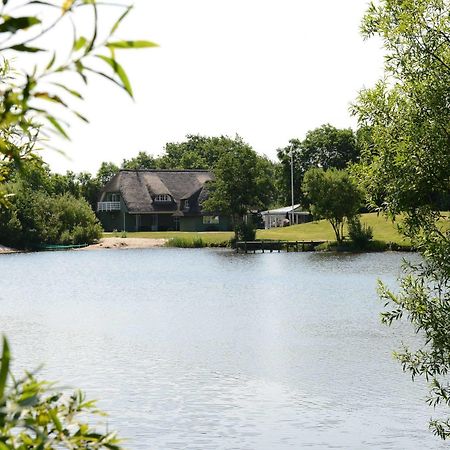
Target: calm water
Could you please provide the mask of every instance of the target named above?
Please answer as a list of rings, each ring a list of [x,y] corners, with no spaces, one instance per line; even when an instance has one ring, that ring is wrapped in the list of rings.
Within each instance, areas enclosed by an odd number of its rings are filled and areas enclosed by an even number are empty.
[[[47,253],[0,256],[0,330],[11,338],[16,371],[46,363],[41,375],[87,391],[88,396],[101,399],[100,406],[110,413],[109,426],[128,439],[128,449],[325,449],[440,449],[447,448],[427,431],[427,421],[434,412],[425,405],[426,388],[420,383],[413,384],[390,354],[402,339],[410,340],[410,328],[387,328],[379,324],[380,303],[374,293],[378,276],[395,286],[402,255],[390,253],[349,256],[285,253],[242,255],[216,250],[145,249],[139,250]]]

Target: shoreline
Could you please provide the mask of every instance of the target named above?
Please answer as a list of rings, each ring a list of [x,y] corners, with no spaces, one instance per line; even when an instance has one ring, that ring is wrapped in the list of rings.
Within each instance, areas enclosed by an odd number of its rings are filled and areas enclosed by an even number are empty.
[[[76,251],[87,251],[109,249],[136,249],[159,248],[164,247],[168,239],[135,238],[106,237],[108,238],[101,238],[99,242],[85,247],[70,249],[65,249],[65,251],[71,250]],[[21,249],[16,249],[9,247],[0,244],[0,255],[5,254],[27,253],[31,250]]]
[[[77,251],[87,251],[106,249],[136,249],[140,248],[144,249],[149,248],[157,248],[164,247],[168,239],[137,238],[106,237],[107,238],[101,238],[99,242],[95,244],[92,244],[86,247],[75,249]]]
[[[4,246],[0,244],[0,254],[5,254],[18,253],[21,251],[19,250]]]
[[[129,237],[125,238],[119,237],[104,237],[94,244],[79,248],[65,249],[55,249],[55,251],[71,250],[78,251],[89,251],[107,249],[139,249],[160,248],[165,247],[169,239],[165,238],[137,238]],[[381,248],[375,248],[356,251],[349,248],[344,248],[338,249],[330,247],[318,248],[308,251],[324,253],[362,253],[385,252],[391,251],[414,252],[411,247],[405,247],[390,244],[392,245]],[[27,253],[31,250],[15,249],[0,244],[0,255],[5,254]],[[215,246],[206,245],[206,247],[217,247]]]

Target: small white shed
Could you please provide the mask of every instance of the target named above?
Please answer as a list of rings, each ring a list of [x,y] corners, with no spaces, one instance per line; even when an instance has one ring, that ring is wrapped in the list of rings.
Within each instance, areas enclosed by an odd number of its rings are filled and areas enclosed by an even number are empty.
[[[309,212],[301,211],[300,204],[296,204],[292,209],[292,206],[284,207],[260,212],[264,221],[265,229],[268,229],[276,227],[282,227],[286,224],[285,220],[289,219],[289,225],[292,217],[293,224],[305,223],[311,220],[311,216]]]

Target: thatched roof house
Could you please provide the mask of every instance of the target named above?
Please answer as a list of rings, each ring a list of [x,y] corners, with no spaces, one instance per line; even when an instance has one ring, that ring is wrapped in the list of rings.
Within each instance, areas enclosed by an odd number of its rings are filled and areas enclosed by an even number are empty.
[[[150,230],[154,231],[161,230],[201,231],[206,230],[223,230],[229,228],[229,221],[216,215],[212,215],[202,210],[202,203],[207,197],[207,183],[213,179],[213,174],[205,170],[121,170],[103,188],[97,208],[97,212],[105,230],[124,230],[131,231]]]

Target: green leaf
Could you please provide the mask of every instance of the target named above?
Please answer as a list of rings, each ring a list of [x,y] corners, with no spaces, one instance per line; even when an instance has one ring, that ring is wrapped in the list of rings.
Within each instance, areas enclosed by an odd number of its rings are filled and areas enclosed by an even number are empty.
[[[60,9],[60,6],[58,5],[53,4],[45,1],[39,0],[33,0],[28,3],[29,4],[36,4],[43,5],[51,7]]]
[[[75,42],[73,47],[75,51],[77,51],[81,49],[86,45],[87,41],[87,40],[84,36],[80,36]]]
[[[62,136],[68,140],[70,140],[70,137],[61,125],[56,119],[56,118],[50,115],[46,115],[45,117],[50,123]]]
[[[78,61],[75,61],[75,65],[77,73],[81,76],[85,84],[87,84],[87,78],[84,72],[85,67],[84,66],[79,59]]]
[[[62,425],[60,421],[57,416],[57,410],[53,409],[51,409],[50,411],[49,409],[49,414],[57,430],[60,432],[62,431]]]
[[[106,46],[110,48],[125,49],[132,49],[158,47],[158,44],[148,41],[141,40],[137,40],[135,41],[119,41],[107,43]]]
[[[57,103],[65,107],[69,107],[68,106],[59,96],[50,94],[46,92],[38,92],[34,94],[34,97],[37,98]]]
[[[74,110],[71,110],[73,113],[74,114],[80,119],[86,123],[89,123],[89,121],[85,116],[78,112]]]
[[[2,399],[5,391],[7,378],[8,376],[10,361],[10,351],[8,342],[5,336],[3,336],[3,346],[1,362],[0,369],[0,400]]]
[[[12,46],[9,48],[16,51],[33,53],[44,51],[46,50],[40,48],[27,46],[23,44],[19,44],[17,45]]]
[[[55,61],[56,57],[56,52],[53,52],[53,53],[52,57],[46,67],[46,70],[49,70],[53,65]]]
[[[112,77],[100,71],[87,67],[85,67],[85,70],[91,72],[95,74],[103,77],[107,79],[115,84],[121,88],[125,90],[126,90],[124,86],[115,79]]]
[[[100,55],[96,55],[96,56],[104,61],[109,65],[110,65],[113,70],[118,76],[120,79],[122,83],[123,87],[133,99],[133,95],[131,85],[127,76],[126,73],[121,65],[114,59],[106,56]]]
[[[88,44],[84,53],[86,55],[90,53],[94,47],[96,39],[97,39],[98,25],[98,13],[97,6],[95,2],[96,1],[88,1],[84,0],[85,5],[86,4],[92,4],[93,9],[94,13],[94,29],[92,38],[89,44]]]
[[[69,93],[74,96],[82,100],[83,100],[83,97],[79,92],[69,88],[61,83],[53,82],[51,84],[55,85]]]
[[[41,23],[41,21],[35,17],[31,16],[32,17],[11,17],[3,16],[5,20],[0,26],[0,33],[10,32],[13,33],[17,32],[19,30],[30,28],[30,27]]]
[[[129,13],[132,10],[133,6],[131,5],[127,7],[125,11],[118,19],[113,26],[110,32],[109,36],[112,36],[122,21]]]

